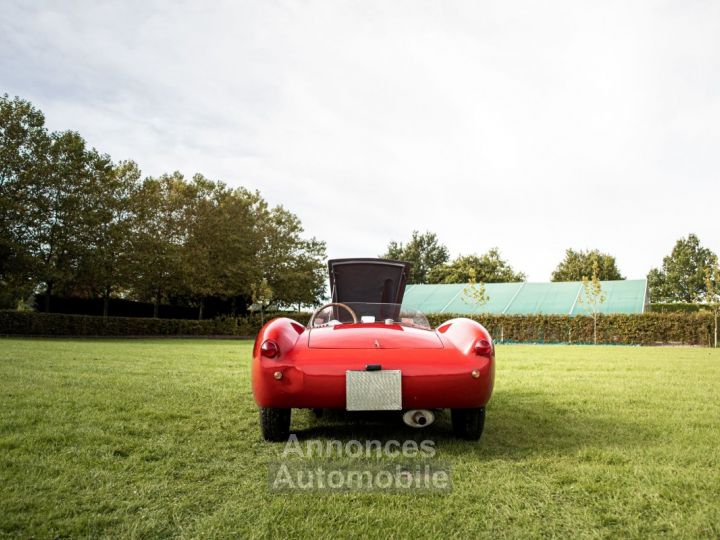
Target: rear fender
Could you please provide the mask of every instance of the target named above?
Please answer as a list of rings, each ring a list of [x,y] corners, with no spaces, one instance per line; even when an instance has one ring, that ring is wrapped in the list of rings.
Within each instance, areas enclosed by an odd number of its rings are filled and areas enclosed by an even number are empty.
[[[460,351],[466,355],[474,354],[474,345],[478,339],[482,339],[487,340],[493,346],[491,357],[494,357],[494,347],[492,339],[489,332],[479,323],[473,320],[466,318],[456,318],[447,321],[438,326],[437,331],[443,338],[449,341]]]
[[[256,338],[253,350],[253,355],[251,371],[253,392],[256,402],[260,406],[269,406],[278,390],[273,388],[269,385],[275,381],[271,378],[276,370],[282,372],[288,369],[288,364],[292,358],[292,351],[301,335],[305,332],[305,328],[295,321],[288,318],[278,318],[270,321],[261,329]],[[276,358],[263,358],[260,353],[260,346],[267,340],[273,340],[278,344],[279,354]]]
[[[274,319],[270,321],[261,329],[256,338],[253,350],[253,358],[260,360],[260,347],[262,343],[268,340],[272,340],[277,343],[280,351],[279,356],[273,360],[281,360],[295,345],[300,336],[305,332],[305,327],[291,319],[283,317]]]

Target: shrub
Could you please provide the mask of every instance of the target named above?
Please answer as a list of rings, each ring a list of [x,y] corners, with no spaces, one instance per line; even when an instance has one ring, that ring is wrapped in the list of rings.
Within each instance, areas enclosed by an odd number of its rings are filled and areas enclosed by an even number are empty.
[[[649,304],[648,308],[650,312],[656,313],[679,312],[693,313],[705,311],[710,311],[707,305],[695,303],[679,303],[655,303]]]
[[[119,337],[142,336],[221,336],[254,337],[261,326],[260,315],[249,315],[245,317],[202,320],[103,317],[30,312],[0,311],[0,335],[61,336],[115,336]],[[628,315],[601,315],[598,324],[598,341],[607,344],[629,344],[646,345],[659,344],[710,345],[713,329],[712,313],[647,313]],[[484,325],[498,342],[567,343],[593,343],[592,317],[581,316],[533,315],[500,315],[480,314],[469,317]],[[272,313],[265,316],[266,321],[276,316],[287,316],[303,324],[307,324],[310,313]],[[431,314],[427,316],[433,328],[458,315],[444,314]]]
[[[83,315],[10,311],[0,311],[0,335],[59,336],[100,336],[111,337],[162,336],[226,336],[247,337],[255,335],[261,326],[260,316],[252,316],[236,318],[229,317],[203,320],[138,318],[122,317],[102,317]],[[300,322],[307,322],[308,314],[290,314]]]
[[[712,315],[705,313],[647,313],[627,315],[620,314],[600,315],[598,322],[598,342],[609,344],[636,344],[640,345],[663,344],[676,344],[710,346],[712,331]],[[592,318],[587,316],[527,315],[502,315],[480,314],[469,317],[484,325],[496,341],[514,342],[567,343],[593,343],[593,329]],[[453,316],[446,314],[433,314],[428,317],[434,327]]]

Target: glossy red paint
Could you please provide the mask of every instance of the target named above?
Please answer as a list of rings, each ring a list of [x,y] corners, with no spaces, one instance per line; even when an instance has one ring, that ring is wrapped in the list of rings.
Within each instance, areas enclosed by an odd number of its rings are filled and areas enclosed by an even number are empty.
[[[395,324],[375,323],[345,324],[332,327],[325,327],[309,330],[308,347],[315,349],[370,349],[374,348],[393,349],[439,349],[444,348],[442,342],[436,333],[427,330]]]
[[[404,409],[423,408],[467,408],[484,407],[490,399],[494,381],[494,347],[485,354],[477,354],[475,344],[480,339],[493,343],[489,333],[477,322],[462,318],[447,321],[434,331],[383,323],[349,324],[332,327],[307,329],[291,319],[280,318],[268,322],[258,334],[253,351],[252,380],[254,397],[259,406],[274,408],[345,408],[345,371],[350,370],[364,370],[368,364],[380,364],[383,369],[398,369],[402,371],[402,404]],[[274,359],[261,356],[260,347],[267,339],[278,343],[279,353]],[[471,375],[475,369],[481,374],[477,379]],[[274,375],[278,370],[283,374],[279,381]]]

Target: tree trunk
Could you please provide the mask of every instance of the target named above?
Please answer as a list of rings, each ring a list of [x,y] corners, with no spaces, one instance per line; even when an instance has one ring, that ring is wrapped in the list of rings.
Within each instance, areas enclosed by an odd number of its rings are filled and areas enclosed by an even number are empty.
[[[597,315],[596,313],[593,317],[594,325],[594,344],[597,345]]]
[[[159,289],[158,289],[154,298],[153,313],[153,318],[158,318],[159,314],[159,310],[160,298],[161,294]]]
[[[109,304],[110,288],[109,286],[105,288],[103,296],[103,318],[107,318],[109,314]]]
[[[53,285],[52,281],[47,282],[45,301],[44,311],[49,314],[50,308],[50,297],[52,293]]]
[[[199,310],[199,320],[202,320],[203,318],[204,304],[204,298],[202,298],[200,299]]]

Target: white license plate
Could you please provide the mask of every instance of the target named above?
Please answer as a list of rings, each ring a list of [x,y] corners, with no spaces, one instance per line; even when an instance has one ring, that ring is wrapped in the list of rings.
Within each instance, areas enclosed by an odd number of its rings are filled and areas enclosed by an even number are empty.
[[[401,370],[379,370],[377,371],[346,371],[346,410],[351,411],[388,410],[402,410]]]

